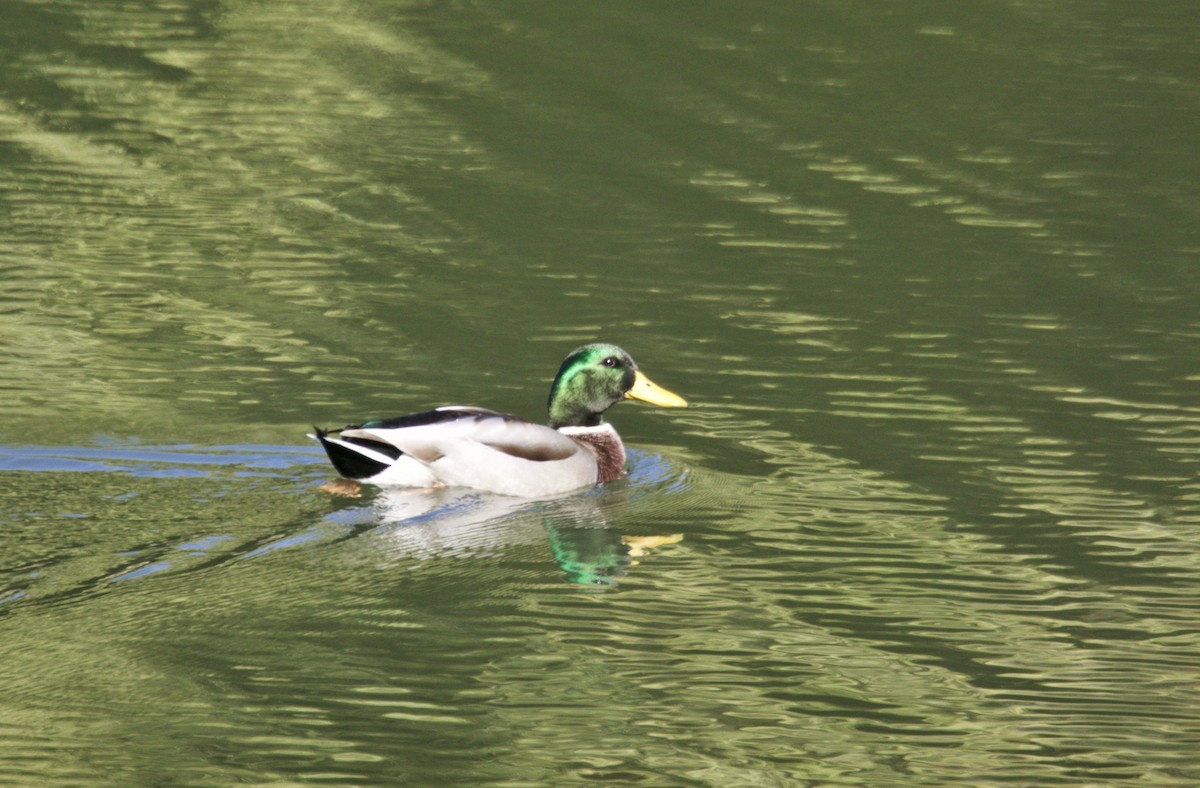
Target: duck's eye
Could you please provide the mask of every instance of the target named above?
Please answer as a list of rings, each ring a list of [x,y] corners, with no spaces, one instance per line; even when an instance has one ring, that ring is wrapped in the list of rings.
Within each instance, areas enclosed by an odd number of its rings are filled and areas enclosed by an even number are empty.
[[[601,362],[603,366],[611,368],[616,368],[619,364],[618,359],[612,356],[604,358]]]

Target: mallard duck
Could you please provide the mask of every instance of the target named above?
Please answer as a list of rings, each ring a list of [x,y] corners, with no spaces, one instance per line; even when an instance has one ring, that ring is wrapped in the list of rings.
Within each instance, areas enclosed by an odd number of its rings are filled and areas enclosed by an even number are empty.
[[[321,443],[338,473],[349,479],[381,486],[435,487],[464,487],[523,497],[549,496],[609,481],[624,475],[626,458],[623,444],[615,429],[601,418],[603,413],[623,398],[645,401],[663,407],[687,407],[686,400],[648,380],[627,352],[613,344],[595,343],[577,348],[564,360],[552,384],[548,400],[549,426],[536,424],[502,413],[477,407],[447,406],[406,416],[372,420],[335,430],[316,429],[311,436]]]

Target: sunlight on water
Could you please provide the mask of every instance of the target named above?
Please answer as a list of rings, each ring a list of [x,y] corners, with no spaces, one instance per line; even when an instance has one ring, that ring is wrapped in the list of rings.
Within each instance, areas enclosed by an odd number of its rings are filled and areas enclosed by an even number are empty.
[[[988,6],[753,3],[683,9],[641,4],[214,3],[100,4],[71,0],[11,0],[0,5],[0,277],[0,781],[23,785],[300,783],[793,785],[1197,783],[1197,547],[1200,540],[1197,173],[1192,115],[1198,94],[1192,5],[1005,2]],[[520,500],[460,490],[323,491],[333,474],[309,430],[463,402],[543,420],[547,387],[565,352],[595,338],[619,342],[655,380],[688,398],[687,411],[618,406],[607,415],[629,445],[629,477],[552,500]]]

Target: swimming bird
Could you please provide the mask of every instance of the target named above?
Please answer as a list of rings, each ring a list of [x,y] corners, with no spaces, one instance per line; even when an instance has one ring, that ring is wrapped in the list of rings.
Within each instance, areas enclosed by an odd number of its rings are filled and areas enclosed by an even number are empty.
[[[616,479],[625,473],[626,456],[621,437],[601,416],[622,398],[640,400],[663,407],[688,407],[684,399],[652,382],[624,349],[608,343],[594,343],[577,348],[564,359],[549,390],[549,426],[483,408],[463,406],[446,406],[406,416],[371,420],[333,430],[316,429],[311,436],[320,442],[337,472],[347,479],[382,486],[429,487],[463,487],[515,496],[536,497],[558,494]]]

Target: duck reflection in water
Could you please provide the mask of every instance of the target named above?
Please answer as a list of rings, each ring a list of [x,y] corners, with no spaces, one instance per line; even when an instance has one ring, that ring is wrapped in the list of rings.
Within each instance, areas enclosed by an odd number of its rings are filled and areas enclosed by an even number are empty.
[[[624,536],[608,520],[604,513],[618,508],[623,497],[592,493],[542,500],[517,499],[509,496],[450,489],[421,490],[386,488],[369,498],[367,505],[350,507],[330,515],[331,519],[367,527],[372,538],[381,540],[383,553],[396,558],[480,557],[522,544],[549,543],[550,555],[570,583],[593,587],[612,587],[652,549],[680,542],[683,535]],[[343,494],[353,495],[362,491],[345,488]]]

